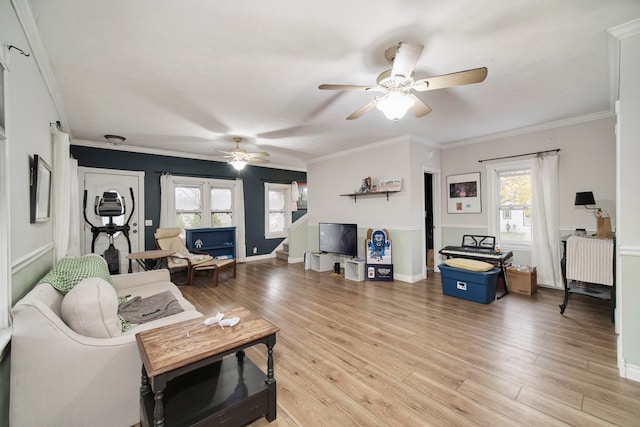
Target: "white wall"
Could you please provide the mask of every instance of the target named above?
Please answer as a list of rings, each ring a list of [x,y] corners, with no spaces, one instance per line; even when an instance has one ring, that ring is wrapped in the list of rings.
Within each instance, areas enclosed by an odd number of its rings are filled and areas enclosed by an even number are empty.
[[[396,279],[412,282],[422,277],[425,262],[424,245],[424,209],[423,168],[439,169],[439,150],[413,140],[407,136],[370,145],[366,148],[339,154],[330,158],[321,159],[308,165],[307,175],[309,198],[308,214],[310,228],[321,222],[357,223],[360,230],[383,228],[387,229],[393,242],[394,272]],[[357,198],[355,202],[353,198],[339,195],[352,193],[358,189],[363,179],[369,176],[375,180],[390,178],[398,178],[402,180],[402,192],[389,195],[389,201],[384,195]],[[317,236],[312,230],[309,234],[309,249],[317,248]],[[363,249],[364,233],[359,233],[361,241],[359,247]]]
[[[640,170],[638,161],[640,157],[640,65],[640,19],[612,30],[614,36],[620,40],[620,95],[618,175],[618,213],[619,229],[617,236],[618,259],[617,257],[618,316],[617,331],[619,332],[618,363],[621,375],[640,382],[640,311],[637,306],[640,299],[640,228],[638,224],[638,215],[640,211],[640,199],[637,195],[640,178]]]
[[[487,211],[487,187],[486,164],[478,161],[486,159],[554,149],[559,149],[559,180],[560,224],[561,232],[582,228],[595,233],[596,221],[592,213],[574,206],[575,192],[593,191],[597,205],[609,213],[615,228],[615,207],[616,193],[615,172],[616,164],[615,117],[606,117],[584,122],[555,127],[524,134],[510,136],[471,145],[465,145],[443,150],[441,156],[443,174],[452,175],[473,172],[481,172],[482,206],[482,214],[447,214],[446,194],[442,194],[442,207],[443,227],[458,228],[462,227],[477,228],[486,228],[488,224]],[[459,242],[445,242],[445,244],[459,244]]]
[[[7,117],[6,130],[9,142],[11,193],[11,224],[12,234],[11,249],[13,262],[53,242],[51,221],[30,225],[29,180],[29,158],[35,154],[40,155],[47,163],[52,164],[52,149],[49,123],[60,119],[34,58],[34,54],[26,58],[13,48],[10,52],[10,70],[8,74],[7,105]],[[30,52],[31,48],[9,1],[3,0],[0,4],[0,43],[16,46],[25,51]]]

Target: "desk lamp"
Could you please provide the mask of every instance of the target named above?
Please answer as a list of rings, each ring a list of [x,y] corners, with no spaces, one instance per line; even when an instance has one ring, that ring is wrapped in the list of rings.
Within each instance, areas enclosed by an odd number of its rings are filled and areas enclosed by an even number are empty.
[[[590,205],[595,205],[595,201],[593,192],[577,192],[575,198],[575,206],[584,206],[585,209],[594,210],[598,209],[597,207],[591,208],[587,207]]]
[[[583,206],[589,210],[593,210],[597,220],[597,231],[596,236],[610,238],[612,234],[610,218],[604,215],[602,210],[595,205],[595,200],[592,192],[576,192],[574,206]],[[593,206],[595,207],[588,207]]]

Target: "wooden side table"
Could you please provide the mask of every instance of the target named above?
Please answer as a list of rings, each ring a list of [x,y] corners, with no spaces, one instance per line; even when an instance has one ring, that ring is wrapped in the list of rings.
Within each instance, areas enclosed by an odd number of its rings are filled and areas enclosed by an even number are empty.
[[[165,264],[166,258],[175,254],[175,251],[169,250],[150,250],[128,254],[126,258],[134,260],[145,270],[152,270],[159,269]],[[145,260],[154,260],[155,262],[152,267],[149,267]]]
[[[237,316],[242,320],[236,326],[221,328],[217,325],[207,326],[202,324],[205,318],[194,319],[138,333],[136,337],[139,351],[143,360],[141,394],[141,420],[143,426],[200,425],[205,422],[214,425],[244,425],[263,416],[270,422],[276,418],[276,381],[274,377],[273,350],[279,328],[244,308],[240,307],[225,313],[226,318]],[[268,354],[266,375],[244,355],[244,349],[261,343],[266,345]],[[190,329],[189,338],[186,332]]]

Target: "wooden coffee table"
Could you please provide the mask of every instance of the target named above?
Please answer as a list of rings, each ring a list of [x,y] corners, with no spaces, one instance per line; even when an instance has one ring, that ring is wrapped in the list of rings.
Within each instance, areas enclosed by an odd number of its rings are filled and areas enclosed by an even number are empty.
[[[143,361],[141,393],[141,420],[143,426],[206,425],[243,425],[263,416],[270,422],[276,418],[276,381],[274,377],[273,350],[279,328],[246,309],[241,307],[224,313],[226,318],[240,317],[240,322],[234,327],[207,326],[202,324],[206,317],[189,320],[135,334],[139,351]],[[266,345],[268,354],[266,375],[244,355],[244,349],[261,343]]]

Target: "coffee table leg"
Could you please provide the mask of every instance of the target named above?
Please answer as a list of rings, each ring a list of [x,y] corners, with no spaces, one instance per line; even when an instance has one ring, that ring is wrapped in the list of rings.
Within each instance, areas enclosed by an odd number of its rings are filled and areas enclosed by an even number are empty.
[[[236,352],[236,355],[237,359],[239,362],[243,360],[245,356],[245,354],[244,350],[239,350],[241,351]]]
[[[142,367],[141,384],[140,392],[142,396],[146,395],[151,392],[151,390],[148,376],[145,368],[143,363]]]
[[[163,403],[164,389],[160,390],[157,390],[154,395],[154,427],[164,427],[164,410]]]
[[[268,412],[266,416],[267,421],[271,422],[276,419],[277,404],[276,395],[276,384],[274,376],[273,348],[274,344],[275,343],[269,342],[267,345],[268,358],[267,359],[267,374],[266,383],[269,391],[268,394]]]

